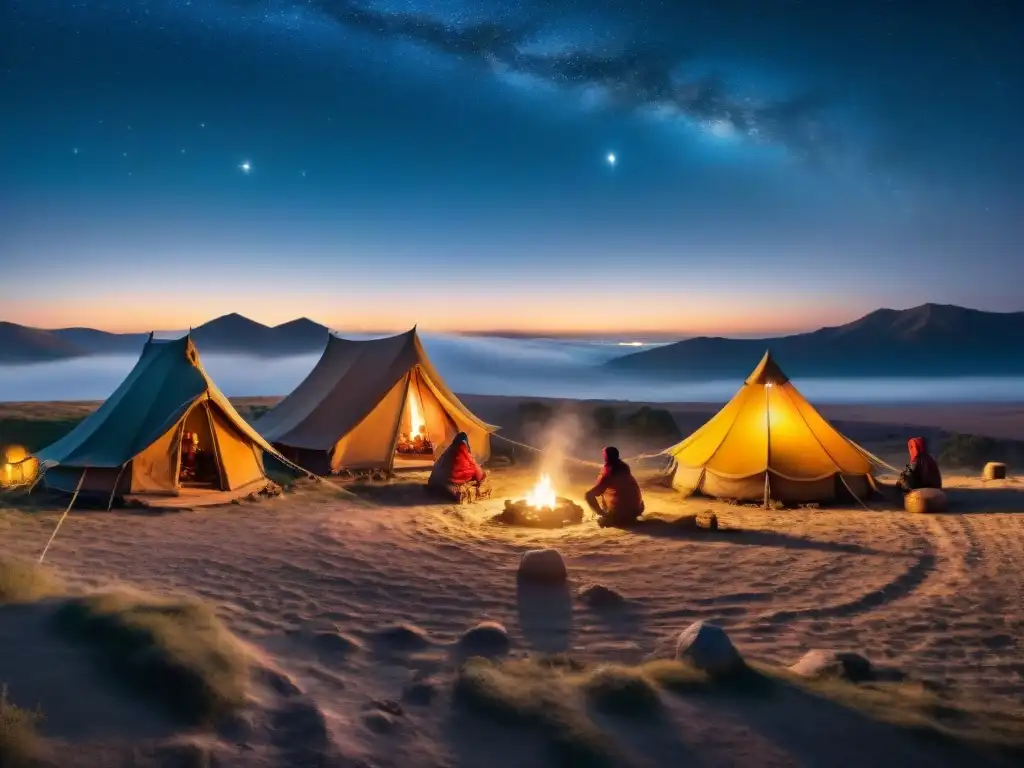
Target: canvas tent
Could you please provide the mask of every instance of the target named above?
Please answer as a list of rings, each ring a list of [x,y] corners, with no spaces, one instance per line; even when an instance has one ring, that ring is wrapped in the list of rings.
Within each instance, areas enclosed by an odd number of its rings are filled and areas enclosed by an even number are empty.
[[[716,497],[740,500],[772,500],[788,503],[803,503],[834,500],[845,493],[863,499],[874,487],[871,456],[839,432],[820,415],[791,383],[767,351],[760,363],[737,393],[716,415],[690,436],[665,452],[673,458],[671,477],[673,487],[686,494],[697,492]]]
[[[436,460],[459,431],[465,431],[477,461],[486,461],[490,454],[490,435],[498,428],[485,423],[468,410],[448,388],[427,357],[415,328],[397,336],[368,340],[351,340],[329,335],[327,346],[316,366],[292,393],[257,421],[253,426],[289,459],[317,473],[376,469],[390,471],[403,461],[395,455],[399,434],[413,434],[421,423],[434,447],[428,461]]]
[[[133,496],[144,502],[151,497],[189,497],[190,502],[229,501],[270,486],[263,464],[263,454],[277,452],[242,418],[205,372],[190,336],[168,342],[155,342],[151,336],[134,368],[112,395],[96,410],[66,436],[36,454],[45,470],[45,483],[49,488],[70,492],[80,488],[82,493]],[[184,484],[179,480],[182,435],[188,432],[196,435],[201,449],[214,457],[211,483]]]

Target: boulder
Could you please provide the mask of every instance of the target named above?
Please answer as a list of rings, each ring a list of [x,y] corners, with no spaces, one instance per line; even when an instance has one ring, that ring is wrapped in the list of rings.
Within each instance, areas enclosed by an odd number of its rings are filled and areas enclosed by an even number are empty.
[[[550,584],[561,584],[567,580],[567,570],[561,555],[556,549],[539,549],[525,552],[522,556],[517,575],[519,580],[523,582]]]
[[[997,480],[1006,478],[1007,470],[1006,464],[999,462],[987,462],[983,469],[983,478],[986,480]]]
[[[498,656],[508,653],[510,646],[510,641],[504,626],[499,623],[491,621],[484,621],[466,631],[459,640],[459,648],[464,654],[472,656]]]
[[[875,671],[869,660],[858,653],[816,649],[808,652],[788,670],[803,677],[840,679],[856,683],[870,681],[876,678]]]
[[[945,512],[949,506],[946,495],[941,489],[926,488],[912,491],[906,494],[904,498],[904,504],[906,511],[913,513],[930,513]]]
[[[591,606],[597,608],[609,608],[621,606],[626,602],[626,599],[621,593],[610,587],[600,584],[588,584],[581,588],[578,594],[581,600]]]
[[[692,624],[680,634],[677,643],[675,656],[677,660],[683,661],[713,676],[724,676],[740,671],[745,667],[745,663],[723,628],[706,622],[699,621]]]

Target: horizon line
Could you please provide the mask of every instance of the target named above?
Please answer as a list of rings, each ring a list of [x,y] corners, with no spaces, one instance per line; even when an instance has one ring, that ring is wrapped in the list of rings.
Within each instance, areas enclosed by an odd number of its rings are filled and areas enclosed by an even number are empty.
[[[615,337],[621,339],[640,340],[644,338],[671,339],[679,340],[697,338],[732,338],[767,339],[801,334],[854,322],[877,312],[888,311],[904,312],[931,306],[956,308],[993,314],[1020,314],[1022,310],[996,311],[945,303],[926,302],[914,306],[898,310],[883,306],[853,317],[841,324],[769,329],[750,331],[710,333],[706,331],[695,332],[682,329],[638,329],[596,328],[591,330],[550,328],[544,329],[518,329],[506,327],[458,329],[454,328],[426,328],[427,332],[467,336],[517,338],[542,338],[546,337],[573,338]],[[268,329],[274,329],[297,322],[304,321],[323,327],[331,334],[344,333],[375,335],[401,334],[409,331],[409,326],[386,328],[347,328],[342,325],[329,325],[303,315],[274,325],[269,325],[239,312],[231,311],[214,317],[190,328],[147,328],[139,330],[112,330],[90,325],[71,325],[56,327],[33,326],[0,319],[0,323],[7,323],[24,328],[46,332],[73,330],[88,330],[117,335],[131,335],[188,333],[216,321],[231,317],[237,317]],[[417,324],[417,328],[422,331],[423,327]]]

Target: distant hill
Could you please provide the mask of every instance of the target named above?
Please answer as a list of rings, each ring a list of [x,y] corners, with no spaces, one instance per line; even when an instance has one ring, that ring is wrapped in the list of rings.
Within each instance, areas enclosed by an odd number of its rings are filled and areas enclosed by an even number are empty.
[[[266,326],[237,314],[230,314],[210,321],[192,330],[192,336],[201,352],[233,353],[275,357],[320,352],[325,346],[328,333],[327,327],[306,318],[297,319],[275,327]],[[38,362],[104,354],[139,354],[148,337],[146,333],[119,334],[81,327],[49,330],[28,327],[0,321],[0,363]]]
[[[327,327],[306,318],[300,318],[272,328],[235,313],[212,320],[191,330],[192,337],[201,352],[240,353],[268,356],[279,356],[323,351],[329,334]]]
[[[768,348],[787,374],[794,377],[973,376],[1024,375],[1024,312],[1002,313],[987,312],[950,305],[926,304],[907,310],[880,309],[850,323],[789,336],[759,339],[695,338],[618,357],[604,365],[616,372],[703,379],[723,377],[732,379],[747,376]]]
[[[69,341],[62,339],[53,332],[0,321],[0,362],[33,362],[74,357],[82,354],[81,348]]]

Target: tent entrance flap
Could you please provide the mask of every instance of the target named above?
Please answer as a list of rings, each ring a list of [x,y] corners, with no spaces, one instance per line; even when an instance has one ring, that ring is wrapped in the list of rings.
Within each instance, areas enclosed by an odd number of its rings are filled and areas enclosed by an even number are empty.
[[[427,460],[432,461],[438,457],[454,437],[457,431],[454,421],[428,385],[418,367],[411,372],[405,407],[402,412],[399,424],[395,451],[397,460]]]
[[[189,411],[184,420],[184,426],[181,434],[179,475],[178,479],[180,487],[224,490],[217,443],[214,434],[213,423],[209,410],[208,400],[199,403]]]

